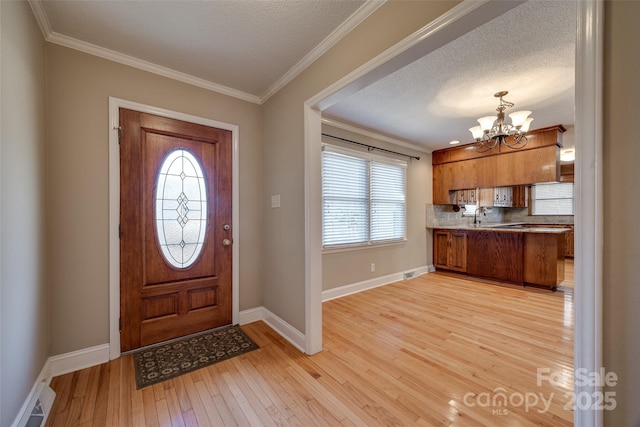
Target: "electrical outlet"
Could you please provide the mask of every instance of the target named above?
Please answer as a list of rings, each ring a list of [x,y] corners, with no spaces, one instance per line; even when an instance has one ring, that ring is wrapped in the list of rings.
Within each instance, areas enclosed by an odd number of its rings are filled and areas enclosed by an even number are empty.
[[[370,267],[370,271],[373,272],[375,272],[375,267],[376,269],[375,263],[371,263]]]

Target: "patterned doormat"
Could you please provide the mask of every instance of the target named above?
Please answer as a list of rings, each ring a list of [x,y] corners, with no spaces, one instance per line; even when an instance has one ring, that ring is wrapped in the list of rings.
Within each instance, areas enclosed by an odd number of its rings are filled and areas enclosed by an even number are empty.
[[[241,329],[237,324],[226,327],[209,331],[165,344],[161,344],[143,349],[133,353],[137,390],[213,364],[248,352],[259,348]]]

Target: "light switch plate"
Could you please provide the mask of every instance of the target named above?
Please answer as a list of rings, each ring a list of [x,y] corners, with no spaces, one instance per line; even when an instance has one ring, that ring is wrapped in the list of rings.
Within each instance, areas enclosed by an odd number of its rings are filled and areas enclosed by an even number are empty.
[[[271,207],[274,208],[280,208],[281,204],[280,203],[280,195],[272,195],[271,198]]]

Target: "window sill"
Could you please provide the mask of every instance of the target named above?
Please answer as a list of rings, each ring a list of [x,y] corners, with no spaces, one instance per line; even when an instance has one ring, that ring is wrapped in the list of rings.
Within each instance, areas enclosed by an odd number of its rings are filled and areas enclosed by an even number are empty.
[[[407,241],[407,239],[402,239],[404,240],[393,241],[382,243],[362,245],[358,245],[338,247],[322,249],[322,254],[329,254],[343,252],[362,250],[371,249],[375,249],[384,247],[404,245]]]

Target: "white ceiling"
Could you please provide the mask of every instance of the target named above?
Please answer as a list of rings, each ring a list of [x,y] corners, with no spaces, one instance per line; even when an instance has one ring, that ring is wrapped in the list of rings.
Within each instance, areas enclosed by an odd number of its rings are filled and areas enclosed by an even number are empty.
[[[559,124],[570,127],[574,122],[575,49],[577,2],[568,1],[529,0],[437,50],[393,73],[324,111],[323,116],[386,134],[431,150],[448,147],[451,140],[458,140],[464,143],[473,142],[468,129],[478,124],[476,118],[494,114],[499,100],[492,95],[499,91],[510,91],[506,99],[516,105],[506,113],[521,110],[531,110],[533,119],[531,130]]]
[[[48,41],[65,45],[255,102],[263,102],[381,5],[382,1],[316,0],[117,1],[85,0],[80,1],[30,0],[36,16]],[[325,110],[324,116],[371,130],[430,150],[447,147],[450,140],[471,141],[468,128],[476,125],[476,118],[494,113],[497,101],[493,94],[504,89],[510,92],[506,99],[516,104],[512,111],[527,109],[533,111],[533,129],[559,124],[573,125],[576,2],[567,0],[529,0],[439,49],[389,75]]]
[[[237,91],[247,94],[257,99],[263,97],[284,76],[318,47],[325,50],[342,35],[379,6],[381,2],[366,2],[362,0],[306,0],[302,1],[238,0],[193,1],[189,0],[142,1],[85,0],[81,1],[31,0],[32,6],[46,37],[55,42],[95,52],[97,47],[111,51],[108,56],[125,55]]]

